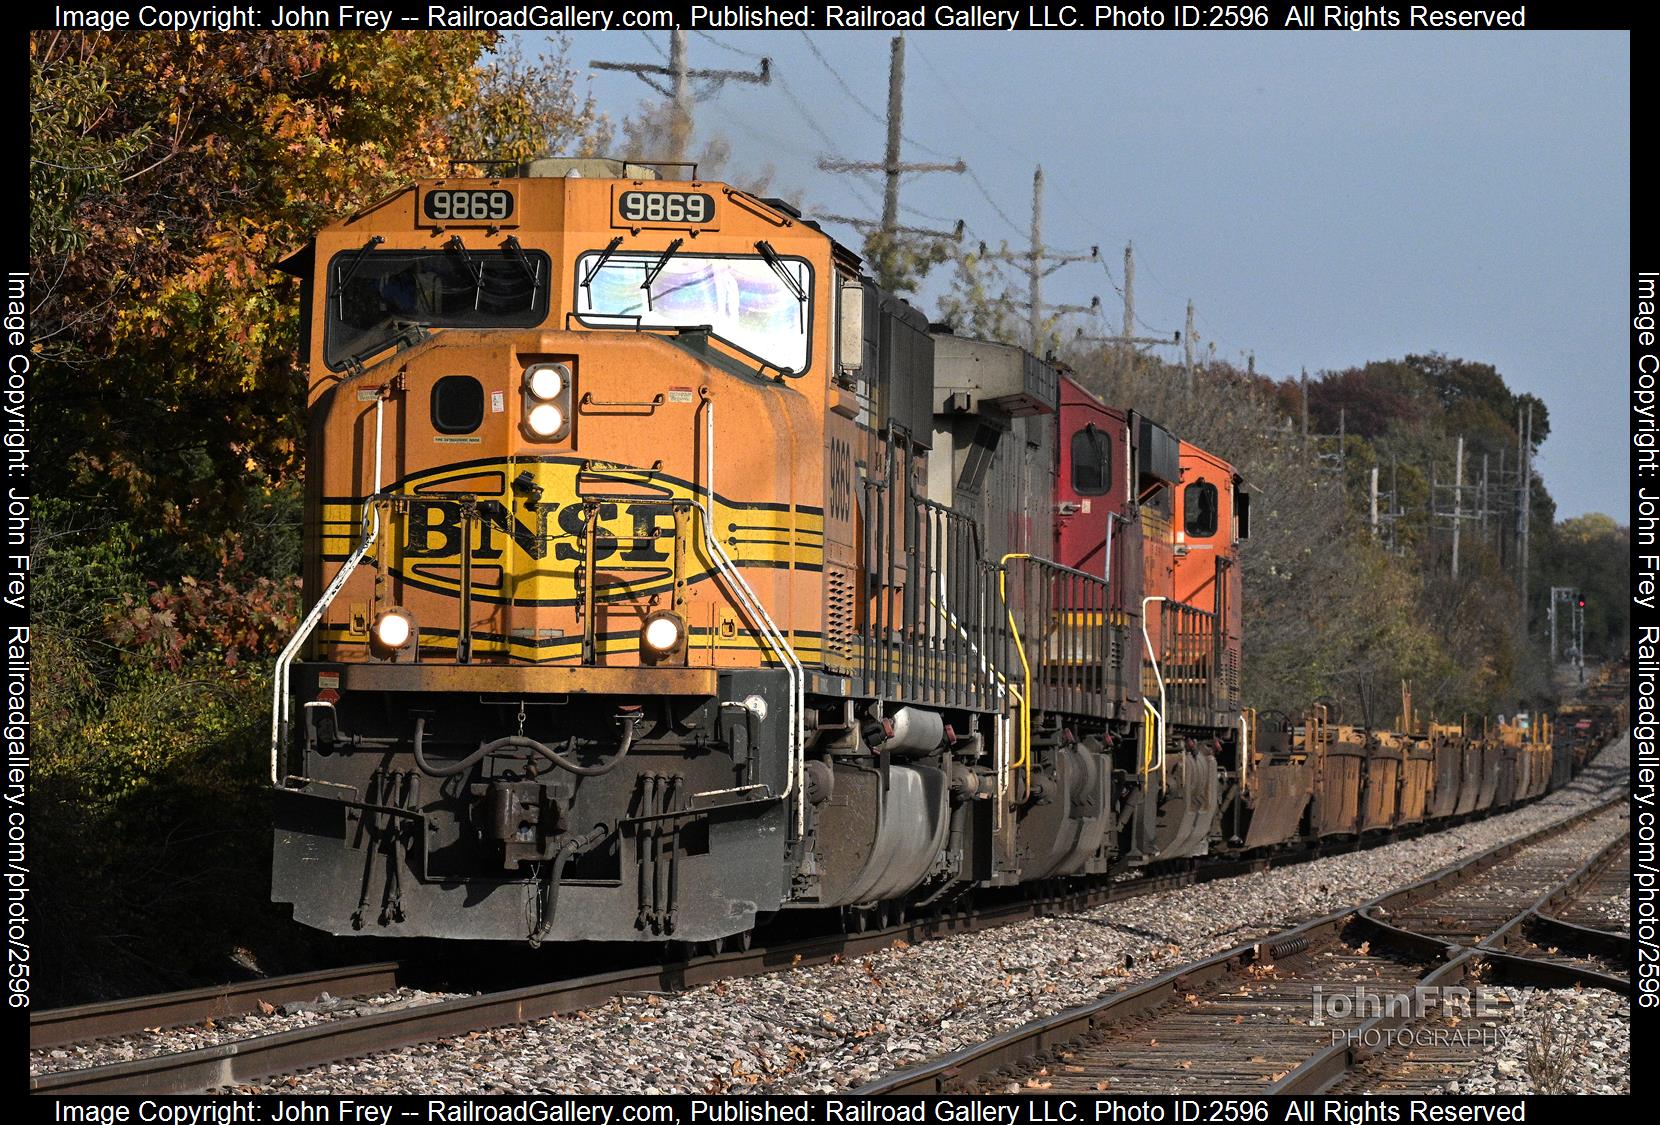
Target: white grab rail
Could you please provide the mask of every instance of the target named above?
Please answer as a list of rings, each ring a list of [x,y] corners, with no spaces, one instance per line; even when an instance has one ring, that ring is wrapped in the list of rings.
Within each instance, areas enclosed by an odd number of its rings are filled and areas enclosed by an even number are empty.
[[[274,786],[282,786],[280,770],[284,734],[291,713],[288,688],[291,665],[328,608],[367,553],[379,538],[379,516],[376,504],[383,487],[382,470],[383,407],[387,390],[383,386],[377,393],[375,409],[375,433],[372,492],[365,504],[363,519],[365,526],[363,539],[344,563],[278,656],[273,675],[273,706],[271,736],[271,779]]]

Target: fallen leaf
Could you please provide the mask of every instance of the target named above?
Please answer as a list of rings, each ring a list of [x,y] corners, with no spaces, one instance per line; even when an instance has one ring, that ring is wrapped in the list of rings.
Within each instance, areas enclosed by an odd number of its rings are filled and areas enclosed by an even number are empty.
[[[1096,1083],[1095,1088],[1098,1091],[1106,1091],[1111,1088],[1111,1084],[1110,1080],[1101,1080]]]
[[[263,1000],[257,1000],[258,1010],[264,1015],[269,1016],[274,1014],[276,1010],[275,1006]]]

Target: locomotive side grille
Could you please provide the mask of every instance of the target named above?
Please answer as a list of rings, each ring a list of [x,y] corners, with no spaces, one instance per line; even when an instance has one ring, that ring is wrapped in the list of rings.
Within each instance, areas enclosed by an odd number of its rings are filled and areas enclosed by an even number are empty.
[[[852,672],[857,644],[855,625],[855,593],[853,576],[847,567],[832,565],[827,567],[826,624],[824,663],[827,670],[845,673]]]

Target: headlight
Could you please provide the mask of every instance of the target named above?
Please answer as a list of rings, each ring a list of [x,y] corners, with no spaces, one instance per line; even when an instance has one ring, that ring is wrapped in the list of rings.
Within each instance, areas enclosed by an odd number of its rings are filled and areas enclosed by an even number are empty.
[[[521,379],[521,427],[526,436],[535,441],[563,441],[570,431],[575,413],[573,402],[574,373],[571,364],[556,362],[539,362],[526,368]]]
[[[546,437],[558,433],[564,424],[564,416],[558,407],[551,404],[544,403],[534,407],[528,415],[527,422],[532,431],[540,436]]]
[[[660,654],[670,653],[679,647],[683,638],[684,632],[682,623],[678,616],[672,613],[662,612],[647,618],[642,634],[643,640],[648,649]]]
[[[555,366],[543,366],[531,370],[528,376],[528,389],[534,398],[545,401],[554,399],[563,391],[565,383],[563,368]]]
[[[379,618],[375,625],[375,635],[380,644],[390,649],[398,649],[408,643],[413,633],[413,621],[406,615],[397,611],[388,611]]]

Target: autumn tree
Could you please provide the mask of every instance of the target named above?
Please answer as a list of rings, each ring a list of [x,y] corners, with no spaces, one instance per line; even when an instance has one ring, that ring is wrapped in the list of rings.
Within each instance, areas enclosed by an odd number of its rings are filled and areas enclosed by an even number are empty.
[[[32,561],[35,838],[40,946],[53,952],[37,965],[36,993],[62,1001],[180,986],[225,971],[219,960],[236,946],[266,958],[293,954],[292,935],[267,901],[268,818],[261,793],[271,657],[295,623],[299,514],[296,483],[304,439],[299,284],[273,266],[320,228],[419,176],[448,173],[454,158],[518,160],[556,147],[583,151],[597,144],[604,126],[559,52],[529,62],[488,33],[103,34],[47,30],[30,36],[30,223],[35,499]]]
[[[325,221],[346,214],[415,176],[447,170],[452,156],[523,158],[554,144],[588,145],[598,124],[592,103],[579,98],[562,54],[528,63],[514,50],[488,57],[497,36],[474,32],[333,35],[320,33],[107,35],[53,30],[30,36],[31,97],[35,113],[31,152],[32,321],[39,360],[34,409],[54,423],[43,428],[38,491],[128,515],[179,544],[214,538],[235,527],[253,499],[295,473],[301,439],[298,282],[271,268],[282,252],[302,243]]]

